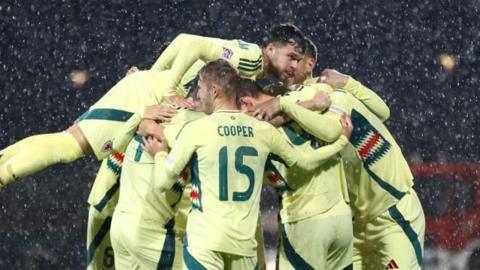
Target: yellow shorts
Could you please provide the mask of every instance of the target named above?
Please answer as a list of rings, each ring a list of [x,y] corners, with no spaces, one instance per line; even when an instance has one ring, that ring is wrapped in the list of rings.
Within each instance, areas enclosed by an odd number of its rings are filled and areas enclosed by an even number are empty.
[[[410,189],[398,203],[390,208],[380,216],[371,221],[363,222],[356,220],[354,224],[354,269],[371,269],[375,270],[394,269],[406,269],[410,270],[423,268],[423,248],[425,229],[425,218],[421,204],[414,189]]]
[[[118,269],[181,269],[183,260],[182,243],[181,236],[176,235],[174,231],[174,224],[173,220],[166,224],[161,224],[160,222],[143,220],[139,215],[123,212],[115,212],[112,224],[112,242],[115,254],[115,264]]]
[[[221,270],[225,269],[234,270],[257,270],[258,266],[257,257],[255,256],[250,257],[237,255],[205,249],[184,246],[183,251],[183,256],[184,260],[183,269],[192,270]]]
[[[330,269],[334,270],[339,269],[351,269],[352,265],[353,234],[352,229],[352,218],[351,211],[348,205],[342,200],[329,210],[327,212],[304,219],[299,221],[287,223],[281,225],[281,234],[278,263],[280,270],[287,269]]]
[[[110,228],[112,217],[108,214],[99,212],[92,206],[90,205],[87,229],[87,270],[115,269],[114,264],[114,254],[110,238]]]

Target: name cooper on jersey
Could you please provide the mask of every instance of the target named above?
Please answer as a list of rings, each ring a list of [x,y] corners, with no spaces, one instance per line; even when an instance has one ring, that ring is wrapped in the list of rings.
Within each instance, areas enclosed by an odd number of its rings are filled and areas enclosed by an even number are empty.
[[[240,126],[236,125],[226,126],[221,125],[217,127],[217,131],[220,137],[221,136],[237,136],[250,137],[254,137],[253,132],[253,128],[249,126]]]

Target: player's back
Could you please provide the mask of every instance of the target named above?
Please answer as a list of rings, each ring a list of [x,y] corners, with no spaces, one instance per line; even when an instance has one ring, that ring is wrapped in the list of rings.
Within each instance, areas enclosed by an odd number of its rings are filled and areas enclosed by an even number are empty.
[[[209,116],[193,122],[185,127],[184,131],[186,136],[197,134],[195,141],[195,150],[190,164],[192,172],[192,210],[189,214],[187,228],[188,246],[196,247],[246,256],[255,256],[256,250],[255,232],[259,210],[259,201],[265,162],[269,153],[268,135],[274,128],[268,124],[259,121],[238,111],[218,111]]]
[[[385,211],[399,200],[413,185],[413,177],[399,146],[383,122],[361,102],[348,93],[338,90],[333,93],[331,97],[334,108],[346,109],[351,115],[354,130],[350,139],[351,144],[342,151],[342,156],[344,160],[349,191],[355,217],[362,219],[372,218]]]
[[[161,103],[162,99],[162,85],[169,73],[168,71],[163,71],[148,70],[144,71],[139,71],[127,76],[121,80],[115,85],[99,100],[90,109],[101,108],[108,108],[123,109],[132,112],[136,112],[148,105],[157,104]],[[116,107],[111,106],[115,103]]]
[[[327,160],[319,167],[312,171],[305,171],[294,167],[289,168],[278,162],[274,162],[278,172],[288,183],[288,189],[281,192],[282,198],[282,208],[280,214],[283,222],[292,222],[307,218],[327,211],[342,200],[348,201],[348,196],[346,190],[346,182],[340,155],[336,155]],[[308,153],[317,149],[325,144],[304,131],[301,127],[294,122],[289,122],[279,128],[283,136],[287,139],[301,152]],[[300,86],[283,97],[287,100],[294,103],[310,99],[315,95],[317,88]]]
[[[142,219],[147,220],[152,220],[166,224],[176,213],[178,206],[184,207],[186,204],[180,201],[184,199],[183,192],[187,183],[189,172],[180,177],[171,190],[160,192],[152,187],[146,189],[142,195],[141,214]],[[172,147],[175,143],[176,137],[183,127],[189,122],[205,117],[205,113],[184,109],[179,109],[176,115],[172,118],[170,122],[164,123],[164,134],[169,146]],[[179,224],[175,223],[176,227],[184,231],[185,229],[185,223]],[[147,156],[152,167],[154,166],[154,161],[148,154],[144,154]],[[140,143],[136,145],[137,149],[141,147]]]
[[[170,71],[160,71],[150,70],[148,71],[140,71],[125,77],[115,85],[102,97],[83,114],[76,121],[82,132],[98,159],[102,159],[106,157],[110,154],[113,138],[117,130],[135,113],[142,115],[145,107],[151,105],[162,103],[166,83],[164,82],[169,79]]]

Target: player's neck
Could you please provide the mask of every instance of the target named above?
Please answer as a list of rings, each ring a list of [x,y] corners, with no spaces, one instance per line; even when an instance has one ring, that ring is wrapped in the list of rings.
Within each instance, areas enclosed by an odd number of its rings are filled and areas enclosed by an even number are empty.
[[[233,100],[234,101],[223,99],[217,99],[216,101],[215,99],[213,106],[214,110],[212,111],[227,110],[239,110],[239,109],[235,101]]]

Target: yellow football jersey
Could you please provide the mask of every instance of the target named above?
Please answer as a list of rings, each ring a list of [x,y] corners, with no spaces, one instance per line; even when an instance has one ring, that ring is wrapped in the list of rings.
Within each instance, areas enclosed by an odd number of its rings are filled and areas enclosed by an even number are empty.
[[[315,136],[325,136],[325,126],[321,123],[326,119],[337,119],[337,123],[331,122],[329,129],[341,129],[338,120],[340,114],[345,112],[351,116],[354,128],[349,145],[342,150],[349,193],[354,217],[365,220],[373,218],[384,212],[398,201],[413,185],[413,177],[400,148],[380,118],[379,115],[387,116],[386,110],[382,109],[386,105],[379,97],[366,90],[361,93],[367,97],[362,102],[349,92],[362,91],[358,82],[352,82],[350,77],[350,83],[341,90],[331,91],[331,98],[332,102],[329,111],[320,116],[316,113],[312,112],[292,103],[286,101],[286,98],[280,98],[280,108],[299,124],[303,128]],[[313,97],[318,86],[314,85],[304,87],[305,94]],[[380,111],[375,111],[371,108],[380,108]],[[354,91],[349,86],[357,87]],[[366,99],[369,106],[364,104]]]
[[[192,122],[184,127],[170,153],[160,152],[155,156],[156,187],[160,190],[168,190],[173,186],[178,176],[188,164],[191,169],[192,177],[192,210],[188,217],[187,232],[188,246],[196,247],[245,256],[254,256],[256,252],[255,234],[259,209],[259,198],[267,157],[271,154],[277,156],[288,166],[294,165],[310,170],[317,167],[321,161],[339,151],[347,140],[308,155],[295,151],[273,126],[236,111],[220,110],[207,117]]]
[[[255,79],[262,74],[263,66],[263,57],[262,50],[258,45],[240,40],[227,40],[216,38],[206,37],[188,34],[180,34],[166,49],[161,55],[155,63],[152,68],[156,70],[171,70],[173,75],[170,87],[170,96],[175,94],[174,90],[179,85],[184,74],[199,60],[206,63],[218,59],[223,59],[228,61],[238,70],[241,77]]]

